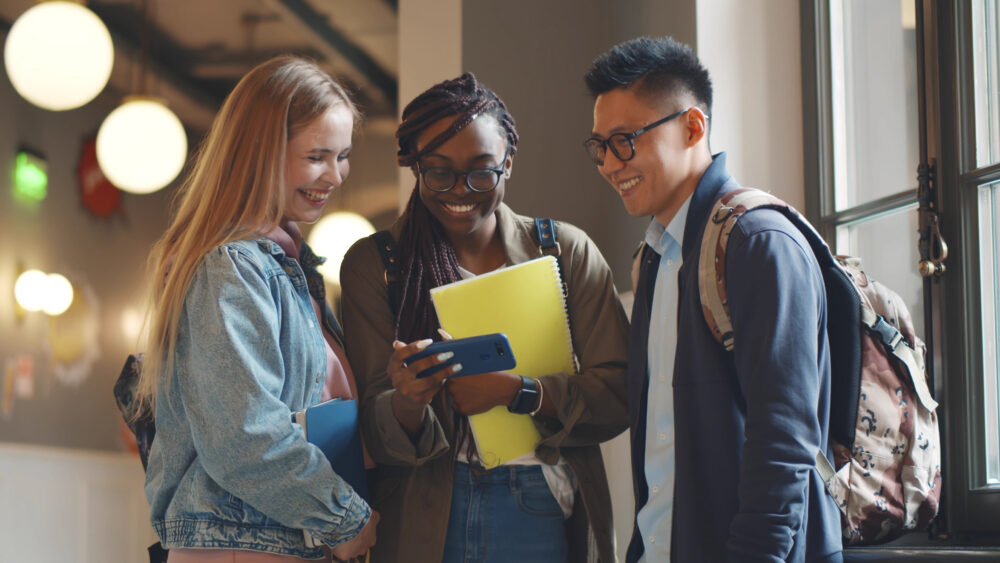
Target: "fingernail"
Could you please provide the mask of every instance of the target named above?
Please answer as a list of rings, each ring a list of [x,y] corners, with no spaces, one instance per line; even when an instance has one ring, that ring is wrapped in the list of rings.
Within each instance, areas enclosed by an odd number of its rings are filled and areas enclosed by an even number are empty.
[[[417,342],[416,345],[418,349],[418,350],[422,350],[431,344],[434,341],[431,339],[424,339]]]
[[[451,369],[452,373],[458,373],[463,368],[462,364],[458,363],[453,365]]]
[[[443,329],[439,328],[438,332],[444,339],[449,340],[453,339],[451,335]]]
[[[436,358],[439,362],[442,362],[454,357],[454,352],[448,351],[450,352],[445,352],[437,355]]]

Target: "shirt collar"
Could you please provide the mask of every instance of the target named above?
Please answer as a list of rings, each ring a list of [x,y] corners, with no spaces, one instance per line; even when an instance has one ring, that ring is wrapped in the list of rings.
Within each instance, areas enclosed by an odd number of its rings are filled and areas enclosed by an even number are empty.
[[[655,251],[663,257],[673,242],[679,246],[683,243],[685,227],[687,220],[688,210],[691,203],[692,196],[690,194],[666,227],[660,224],[658,220],[654,218],[647,228],[645,239],[646,243]]]

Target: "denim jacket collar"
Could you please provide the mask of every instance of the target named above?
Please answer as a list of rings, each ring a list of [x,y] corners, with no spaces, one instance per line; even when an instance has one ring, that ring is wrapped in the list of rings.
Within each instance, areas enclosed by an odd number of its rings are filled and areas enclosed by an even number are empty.
[[[303,240],[299,253],[298,264],[302,271],[309,293],[322,307],[323,323],[325,329],[332,335],[339,344],[343,347],[343,330],[327,300],[325,282],[322,274],[318,271],[318,267],[326,262],[327,258],[316,255],[309,245]],[[294,259],[290,258],[276,242],[265,237],[260,237],[256,242],[264,252],[271,254],[281,265],[287,268],[296,262]]]

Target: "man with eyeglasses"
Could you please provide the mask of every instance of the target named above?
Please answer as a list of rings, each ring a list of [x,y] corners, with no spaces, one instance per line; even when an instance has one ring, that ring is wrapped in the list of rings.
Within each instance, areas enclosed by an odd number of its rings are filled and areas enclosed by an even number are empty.
[[[727,172],[725,153],[712,154],[708,145],[713,86],[708,72],[687,46],[668,38],[638,38],[618,45],[596,59],[584,79],[595,100],[593,134],[583,145],[601,174],[619,194],[629,215],[652,217],[640,254],[629,347],[629,409],[636,518],[626,561],[664,562],[741,561],[842,561],[839,513],[813,464],[817,450],[828,454],[830,371],[824,288],[819,267],[802,233],[778,211],[758,210],[741,218],[729,239],[725,265],[729,312],[738,338],[731,353],[715,340],[703,316],[699,292],[698,251],[711,208],[723,194],[740,187]]]

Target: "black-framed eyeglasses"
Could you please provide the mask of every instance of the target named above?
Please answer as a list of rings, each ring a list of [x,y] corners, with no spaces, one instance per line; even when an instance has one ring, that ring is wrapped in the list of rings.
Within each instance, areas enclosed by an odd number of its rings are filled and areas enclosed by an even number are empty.
[[[499,183],[500,178],[505,172],[504,167],[509,151],[505,151],[499,168],[477,168],[459,171],[444,167],[432,167],[424,168],[418,164],[419,172],[425,187],[436,192],[446,192],[452,189],[456,184],[459,176],[464,176],[466,186],[472,191],[482,193],[491,191],[496,188]]]
[[[620,161],[627,161],[632,159],[635,154],[634,139],[640,135],[660,125],[668,122],[693,109],[690,107],[671,114],[631,133],[617,133],[610,135],[608,139],[601,139],[597,137],[588,138],[583,145],[592,161],[598,166],[603,166],[606,152],[609,148]]]

